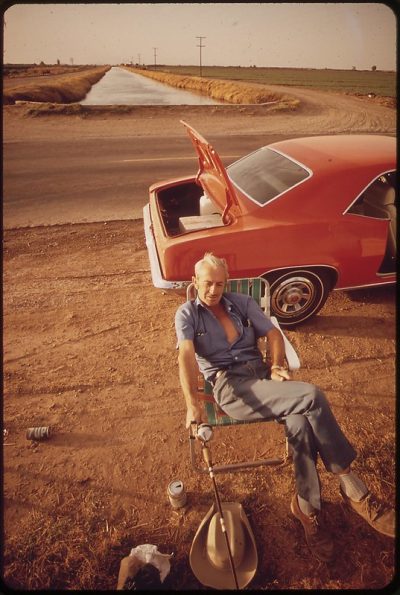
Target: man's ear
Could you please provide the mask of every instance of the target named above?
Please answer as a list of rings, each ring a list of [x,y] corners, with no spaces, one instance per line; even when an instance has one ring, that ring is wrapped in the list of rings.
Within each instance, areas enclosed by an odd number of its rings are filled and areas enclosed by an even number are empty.
[[[197,289],[197,280],[195,276],[192,276],[192,282],[195,286]]]

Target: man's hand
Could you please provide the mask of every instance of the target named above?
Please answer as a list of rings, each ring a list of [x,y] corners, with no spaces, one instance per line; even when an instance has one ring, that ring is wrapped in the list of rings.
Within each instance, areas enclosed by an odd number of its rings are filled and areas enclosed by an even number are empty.
[[[280,381],[291,380],[290,375],[287,369],[286,369],[282,367],[280,368],[274,368],[271,372],[271,379],[276,381]]]
[[[193,404],[188,406],[186,418],[186,428],[189,428],[191,423],[195,422],[198,424],[206,422],[205,416],[203,412],[203,407],[199,404]]]

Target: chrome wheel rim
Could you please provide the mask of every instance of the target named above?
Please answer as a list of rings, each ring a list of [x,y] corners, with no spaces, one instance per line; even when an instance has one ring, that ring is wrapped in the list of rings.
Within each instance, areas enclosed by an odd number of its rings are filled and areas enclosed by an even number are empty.
[[[276,313],[283,318],[288,318],[301,315],[301,313],[307,310],[314,305],[313,309],[318,305],[319,301],[314,304],[317,293],[315,285],[311,279],[299,276],[300,277],[293,277],[283,280],[274,287],[271,298],[272,306]]]

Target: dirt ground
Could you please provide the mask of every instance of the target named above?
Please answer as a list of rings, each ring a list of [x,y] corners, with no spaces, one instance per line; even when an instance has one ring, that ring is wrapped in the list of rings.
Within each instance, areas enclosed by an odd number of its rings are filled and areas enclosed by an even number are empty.
[[[21,589],[115,589],[120,560],[139,544],[154,543],[164,553],[174,553],[166,586],[171,590],[203,589],[190,570],[188,556],[194,534],[214,499],[209,476],[195,473],[190,466],[184,402],[179,387],[173,316],[184,296],[157,290],[152,286],[141,220],[6,229],[3,235],[3,320],[4,396],[3,401],[4,529],[4,577],[8,585]],[[332,293],[318,317],[287,333],[300,355],[302,367],[293,377],[315,383],[325,391],[341,426],[359,453],[354,467],[371,489],[392,506],[395,501],[395,291],[394,287]],[[251,524],[257,541],[259,564],[251,589],[379,589],[390,583],[394,575],[394,541],[377,533],[356,516],[343,511],[336,480],[319,465],[327,524],[337,544],[336,561],[326,565],[311,559],[298,522],[291,517],[289,505],[294,488],[293,469],[287,466],[216,476],[222,501],[241,501]],[[272,423],[217,430],[210,446],[216,463],[283,452],[283,428]],[[5,139],[23,140],[24,135],[40,139],[54,133],[68,135],[105,134],[107,118],[53,117],[29,118],[20,106],[5,110]],[[122,116],[116,117],[109,135],[125,129],[128,134],[155,134],[177,123],[167,111],[136,119],[136,128]],[[375,103],[370,120],[371,131],[395,132],[395,112]],[[184,481],[188,497],[186,508],[173,511],[166,495],[167,484],[176,477]],[[286,132],[314,123],[311,106],[306,106],[298,121],[292,113],[286,117]],[[51,426],[51,439],[31,443],[24,435],[30,426]],[[342,127],[362,125],[368,129],[367,106],[352,117],[350,109]],[[256,125],[250,114],[237,114],[232,128],[250,130]],[[213,125],[222,131],[228,119],[215,113],[204,120],[203,134]],[[275,121],[262,121],[265,128],[282,126],[285,115],[277,115]],[[320,124],[330,116],[317,110]],[[203,117],[195,109],[190,122]]]

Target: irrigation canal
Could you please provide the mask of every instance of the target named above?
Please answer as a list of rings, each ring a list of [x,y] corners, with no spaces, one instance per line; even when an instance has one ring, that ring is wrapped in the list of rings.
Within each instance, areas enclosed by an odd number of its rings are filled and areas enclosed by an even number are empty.
[[[83,101],[79,101],[83,105],[200,105],[214,105],[223,103],[203,95],[175,88],[118,67],[112,67],[91,89]]]

